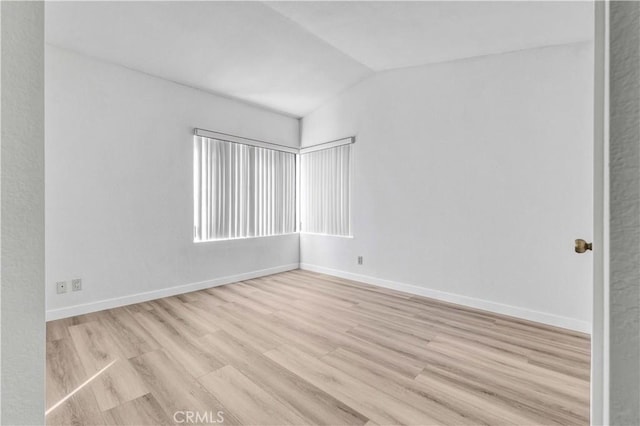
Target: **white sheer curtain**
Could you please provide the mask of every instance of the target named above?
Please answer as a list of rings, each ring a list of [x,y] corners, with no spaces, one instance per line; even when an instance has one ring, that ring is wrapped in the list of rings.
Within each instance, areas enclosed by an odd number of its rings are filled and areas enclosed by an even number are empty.
[[[295,232],[295,207],[296,184],[295,155],[291,153],[196,136],[194,142],[194,241],[203,241],[264,236],[291,233]]]
[[[350,221],[350,191],[352,144],[340,146],[307,153],[301,155],[301,171],[300,175],[301,193],[301,232],[345,236],[351,236]]]

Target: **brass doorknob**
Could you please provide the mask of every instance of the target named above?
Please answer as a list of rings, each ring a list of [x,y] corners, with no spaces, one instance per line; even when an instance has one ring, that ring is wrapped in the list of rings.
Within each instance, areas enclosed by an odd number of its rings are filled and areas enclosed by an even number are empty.
[[[592,243],[589,243],[582,239],[576,239],[575,242],[575,252],[578,253],[584,253],[588,250],[592,250]]]

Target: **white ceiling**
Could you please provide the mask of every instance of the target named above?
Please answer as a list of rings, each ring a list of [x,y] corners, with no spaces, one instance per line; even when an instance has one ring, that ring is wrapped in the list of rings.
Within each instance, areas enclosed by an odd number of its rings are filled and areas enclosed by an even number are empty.
[[[272,2],[268,5],[300,25],[305,29],[374,71],[406,67],[547,45],[581,41],[592,38],[593,4],[588,2],[419,2]]]
[[[194,87],[236,98],[299,117],[307,114],[336,94],[379,71],[548,45],[590,40],[593,32],[593,4],[588,2],[324,2],[46,2],[46,35],[48,43]]]

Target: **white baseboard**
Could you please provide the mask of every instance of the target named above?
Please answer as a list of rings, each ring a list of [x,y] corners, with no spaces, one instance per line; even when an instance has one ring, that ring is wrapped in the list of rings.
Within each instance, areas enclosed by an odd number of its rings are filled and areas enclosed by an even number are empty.
[[[514,306],[437,290],[405,283],[400,283],[370,276],[362,275],[305,263],[300,263],[300,269],[312,271],[361,282],[377,286],[444,301],[501,314],[585,333],[591,334],[591,323],[576,319]]]
[[[298,263],[285,265],[228,276],[200,282],[193,283],[125,296],[51,310],[47,310],[46,315],[46,320],[48,321],[85,314],[127,305],[144,302],[157,299],[186,293],[232,283],[292,270],[300,268]]]

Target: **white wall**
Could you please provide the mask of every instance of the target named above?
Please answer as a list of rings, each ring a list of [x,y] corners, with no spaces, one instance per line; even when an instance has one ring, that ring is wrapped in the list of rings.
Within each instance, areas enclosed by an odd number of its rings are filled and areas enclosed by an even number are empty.
[[[299,242],[298,235],[194,244],[192,240],[193,210],[192,128],[197,127],[298,147],[299,132],[298,120],[105,63],[48,45],[46,52],[46,294],[49,319],[105,308],[117,304],[129,303],[243,278],[248,272],[264,273],[297,266]],[[83,291],[56,295],[56,281],[83,278]],[[204,282],[209,282],[171,290],[167,288]]]
[[[1,215],[0,238],[1,243],[0,282],[1,303],[0,308],[1,353],[0,378],[1,410],[0,425],[36,425],[44,423],[44,404],[45,398],[44,379],[45,359],[44,286],[45,252],[44,243],[44,4],[40,2],[0,2],[1,16],[1,79],[0,200]]]
[[[302,120],[302,146],[310,145],[356,134],[353,195],[353,239],[305,235],[301,236],[301,263],[306,267],[516,315],[585,331],[590,331],[592,266],[590,253],[580,256],[573,253],[574,238],[592,238],[593,44],[577,43],[392,71],[376,75],[344,93]],[[364,266],[356,265],[357,255],[364,255]]]

